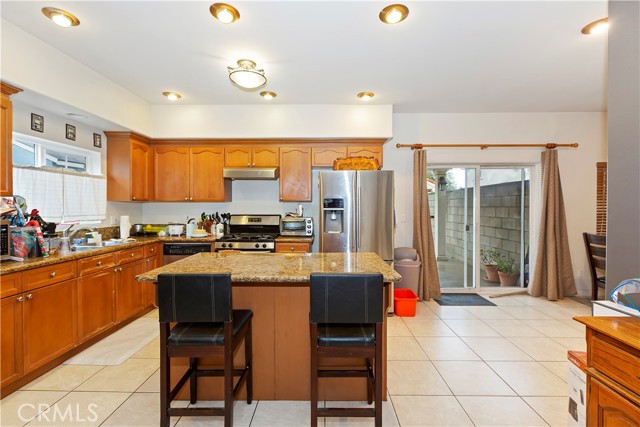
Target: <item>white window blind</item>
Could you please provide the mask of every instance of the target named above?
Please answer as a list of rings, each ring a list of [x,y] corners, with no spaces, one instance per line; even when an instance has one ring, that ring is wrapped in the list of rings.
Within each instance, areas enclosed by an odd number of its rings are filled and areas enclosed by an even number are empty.
[[[14,194],[25,198],[29,209],[38,209],[44,220],[48,222],[79,221],[83,222],[104,220],[106,213],[106,181],[104,177],[47,168],[38,168],[14,166],[13,171],[13,178]]]

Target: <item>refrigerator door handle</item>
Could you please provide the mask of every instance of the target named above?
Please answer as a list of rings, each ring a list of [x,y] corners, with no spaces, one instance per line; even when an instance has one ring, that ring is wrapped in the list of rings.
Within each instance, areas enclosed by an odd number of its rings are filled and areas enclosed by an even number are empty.
[[[357,187],[356,216],[355,214],[356,222],[356,234],[355,238],[356,244],[356,251],[360,253],[360,230],[361,216],[360,207],[361,209],[360,200],[361,200],[360,195],[361,188],[360,187],[359,182],[357,183]]]

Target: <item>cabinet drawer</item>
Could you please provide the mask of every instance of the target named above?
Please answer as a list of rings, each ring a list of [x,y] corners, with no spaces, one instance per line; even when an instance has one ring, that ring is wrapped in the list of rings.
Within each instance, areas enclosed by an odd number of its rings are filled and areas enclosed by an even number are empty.
[[[605,337],[594,333],[589,350],[591,366],[606,375],[613,380],[623,385],[630,390],[640,390],[640,351],[627,347],[620,343],[612,343]]]
[[[0,299],[8,296],[14,295],[22,291],[22,273],[13,273],[0,276]]]
[[[144,258],[148,258],[153,256],[157,254],[158,252],[158,245],[154,244],[149,244],[151,245],[144,246]]]
[[[141,259],[143,259],[145,255],[144,256],[145,251],[144,247],[137,247],[117,252],[117,264],[119,265]]]
[[[104,269],[113,268],[116,264],[116,258],[115,253],[109,253],[107,254],[99,255],[79,260],[78,264],[79,275],[82,276],[96,272]]]
[[[24,290],[27,291],[35,289],[44,286],[74,278],[77,276],[77,268],[76,261],[70,261],[39,268],[38,268],[24,272]]]
[[[310,243],[276,243],[276,252],[300,252],[304,253],[306,252],[310,252]]]

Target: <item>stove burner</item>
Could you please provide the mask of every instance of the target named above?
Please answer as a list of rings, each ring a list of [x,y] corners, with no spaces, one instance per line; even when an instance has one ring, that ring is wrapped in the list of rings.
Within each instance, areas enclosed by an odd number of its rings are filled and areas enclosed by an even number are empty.
[[[262,251],[275,252],[275,240],[279,233],[279,227],[280,215],[231,215],[230,226],[231,232],[217,239],[214,245],[215,250],[223,250]]]

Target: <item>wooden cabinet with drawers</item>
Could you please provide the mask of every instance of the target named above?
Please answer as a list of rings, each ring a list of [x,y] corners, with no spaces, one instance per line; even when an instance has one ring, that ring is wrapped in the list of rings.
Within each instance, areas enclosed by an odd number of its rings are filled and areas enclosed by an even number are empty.
[[[575,319],[587,326],[587,427],[612,426],[640,427],[640,322],[635,317],[576,317]]]
[[[276,242],[276,246],[275,248],[276,252],[299,252],[304,253],[311,252],[311,243],[301,242]]]

